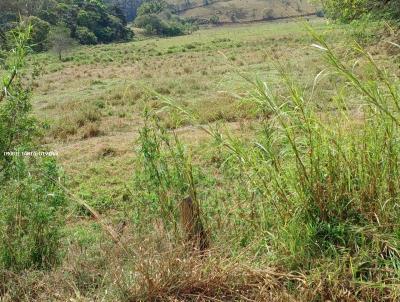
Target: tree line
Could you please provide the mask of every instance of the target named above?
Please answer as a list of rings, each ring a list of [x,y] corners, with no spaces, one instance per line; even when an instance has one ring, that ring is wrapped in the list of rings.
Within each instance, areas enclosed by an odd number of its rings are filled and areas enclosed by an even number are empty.
[[[12,31],[22,22],[32,25],[32,31],[30,37],[30,43],[35,51],[41,51],[46,50],[49,46],[48,39],[51,35],[52,28],[67,34],[66,35],[82,44],[88,44],[109,43],[119,41],[127,41],[133,38],[133,33],[127,26],[127,21],[124,13],[120,7],[114,3],[106,3],[102,0],[2,0],[0,3],[0,42],[3,49],[8,47],[11,40]]]
[[[198,28],[197,22],[193,19],[183,18],[175,14],[166,1],[162,0],[145,0],[140,6],[137,11],[137,14],[134,23],[136,27],[144,29],[146,34],[150,35],[169,36],[175,36],[187,34],[192,32]]]
[[[127,21],[129,22],[133,21],[136,17],[138,9],[143,2],[143,0],[105,0],[105,2],[109,4],[118,6],[123,12]]]

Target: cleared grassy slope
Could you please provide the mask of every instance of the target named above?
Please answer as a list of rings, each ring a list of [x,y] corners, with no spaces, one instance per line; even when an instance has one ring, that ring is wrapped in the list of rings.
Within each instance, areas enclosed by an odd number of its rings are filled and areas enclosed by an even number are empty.
[[[41,119],[48,120],[51,127],[45,139],[60,153],[60,160],[77,185],[77,191],[83,188],[87,191],[89,200],[103,200],[107,207],[122,199],[124,193],[121,174],[123,169],[126,181],[131,175],[132,146],[141,123],[140,115],[144,104],[151,104],[155,109],[161,105],[144,87],[172,98],[190,110],[198,112],[203,123],[221,121],[237,122],[243,118],[253,118],[254,112],[234,96],[245,93],[249,88],[238,76],[237,69],[244,73],[265,75],[271,68],[268,58],[273,52],[285,61],[296,65],[300,74],[306,69],[317,68],[321,61],[312,53],[303,51],[311,42],[305,30],[296,23],[264,23],[259,24],[227,26],[200,30],[191,35],[166,39],[153,39],[129,43],[79,47],[69,54],[65,62],[59,62],[56,57],[49,54],[41,54],[36,58],[43,67],[43,81],[39,82],[34,97],[36,110]],[[316,18],[314,26],[325,30],[325,24]],[[108,149],[113,149],[112,156],[102,156]],[[166,114],[163,118],[168,125],[171,117]],[[312,82],[312,77],[304,81]]]
[[[169,0],[168,2],[172,5],[179,14],[185,17],[190,17],[202,20],[208,20],[214,16],[218,17],[220,22],[247,22],[257,20],[261,20],[288,17],[313,13],[316,11],[316,7],[312,5],[306,0],[229,0],[225,1],[195,0]]]

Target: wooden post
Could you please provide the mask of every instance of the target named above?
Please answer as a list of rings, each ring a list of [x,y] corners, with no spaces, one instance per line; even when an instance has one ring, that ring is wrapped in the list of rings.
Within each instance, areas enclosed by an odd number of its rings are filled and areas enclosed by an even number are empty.
[[[186,235],[186,239],[188,243],[192,245],[195,250],[204,251],[209,248],[209,241],[208,236],[204,228],[203,224],[201,220],[199,207],[198,203],[194,201],[191,197],[187,197],[182,201],[180,205],[181,213],[181,222],[183,230]]]

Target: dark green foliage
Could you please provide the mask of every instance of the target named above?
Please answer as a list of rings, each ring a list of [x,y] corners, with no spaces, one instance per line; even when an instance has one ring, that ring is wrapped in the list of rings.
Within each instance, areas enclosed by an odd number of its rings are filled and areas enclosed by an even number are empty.
[[[115,41],[119,41],[130,40],[133,36],[133,32],[128,29],[124,26],[122,20],[114,16],[109,16],[108,22],[108,26],[102,28],[94,32],[98,38],[98,40],[104,43],[109,43]]]
[[[35,16],[31,16],[23,19],[22,25],[26,27],[32,26],[30,35],[29,44],[32,50],[37,51],[44,51],[47,47],[47,41],[48,35],[50,31],[50,24],[47,22]],[[15,30],[19,24],[21,18],[14,13],[8,12],[3,14],[0,13],[0,25],[2,26],[2,30],[0,30],[0,48],[9,49],[13,47],[10,43],[14,42],[13,35],[13,30]]]
[[[323,18],[325,15],[324,11],[322,10],[318,10],[316,13],[317,16]]]
[[[388,18],[392,18],[396,20],[400,20],[400,1],[398,0],[389,0],[387,1],[383,1],[383,5],[382,2],[379,6],[379,4],[376,5],[380,8],[381,14]]]
[[[150,1],[147,1],[142,4],[139,8],[137,12],[137,16],[139,17],[140,16],[154,14],[159,14],[163,12],[166,8],[167,6],[165,2],[166,1],[158,0],[154,0]]]
[[[193,23],[183,19],[177,16],[172,14],[167,10],[167,6],[164,1],[156,0],[145,1],[139,8],[138,11],[138,15],[135,20],[135,25],[140,28],[145,29],[148,35],[173,36],[181,35],[192,32],[196,27]]]
[[[111,11],[114,11],[113,15],[117,16],[119,17],[121,13],[126,21],[133,21],[137,14],[137,11],[141,4],[142,4],[143,0],[105,0],[104,2],[109,5]]]
[[[152,35],[152,34],[156,35],[167,36],[176,36],[181,35],[185,33],[185,26],[181,23],[176,21],[172,21],[168,22],[163,20],[160,16],[153,14],[149,15],[144,15],[140,16],[135,19],[135,24],[137,27],[145,29],[147,34]]]
[[[47,40],[50,30],[50,25],[48,22],[44,21],[37,17],[33,16],[31,16],[25,21],[32,26],[31,39],[30,37],[29,43],[34,51],[42,51],[46,49],[47,44]]]
[[[215,15],[214,15],[210,17],[210,22],[211,24],[215,24],[216,25],[220,23],[220,19],[219,16]]]
[[[120,6],[115,4],[110,6],[109,9],[110,14],[114,16],[120,20],[121,20],[123,25],[126,26],[127,24],[127,18],[124,13]]]
[[[74,35],[79,42],[80,43],[85,45],[96,44],[98,43],[98,40],[95,34],[88,29],[88,28],[80,26],[80,27],[77,28]]]
[[[133,36],[133,32],[126,27],[126,21],[119,11],[117,16],[111,14],[112,12],[116,13],[116,9],[110,9],[101,1],[97,1],[77,0],[68,8],[63,16],[64,20],[69,26],[72,32],[72,36],[77,38],[82,44],[109,43],[115,41],[125,41],[130,40]]]
[[[0,26],[1,24],[0,41],[6,42],[5,35],[9,30],[14,28],[19,20],[20,16],[27,19],[33,26],[32,41],[34,50],[39,51],[45,50],[47,36],[50,30],[50,25],[56,26],[60,22],[66,23],[71,32],[71,37],[75,38],[84,44],[108,43],[116,41],[129,41],[133,36],[133,32],[126,27],[126,19],[122,11],[116,6],[108,6],[104,4],[102,0],[37,0],[35,1],[26,1],[12,2],[4,4],[4,9],[0,13]]]

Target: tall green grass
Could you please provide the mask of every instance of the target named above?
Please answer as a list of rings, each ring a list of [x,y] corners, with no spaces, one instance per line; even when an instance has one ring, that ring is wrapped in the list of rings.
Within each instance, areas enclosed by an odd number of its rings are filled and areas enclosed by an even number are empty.
[[[178,137],[177,133],[169,133],[161,124],[154,112],[150,112],[146,109],[144,116],[145,123],[143,128],[141,129],[138,141],[139,145],[138,168],[134,176],[135,192],[138,192],[137,196],[139,203],[135,211],[135,223],[141,223],[144,221],[153,221],[158,220],[162,227],[179,233],[178,223],[180,215],[179,210],[179,205],[182,200],[189,197],[195,202],[197,202],[196,182],[200,174],[200,170],[192,165],[190,154]]]
[[[266,81],[245,79],[253,83],[254,91],[245,101],[256,105],[262,114],[258,126],[258,134],[251,142],[224,135],[215,127],[198,125],[213,137],[223,151],[215,155],[222,158],[220,169],[226,199],[230,195],[231,203],[215,202],[216,195],[211,194],[203,204],[204,213],[216,233],[215,240],[232,239],[224,244],[230,244],[234,254],[247,245],[260,257],[267,256],[269,262],[295,270],[308,272],[312,281],[313,271],[318,271],[331,281],[328,285],[331,292],[324,298],[331,299],[339,298],[343,282],[348,282],[354,297],[369,300],[388,298],[396,299],[400,296],[397,290],[400,264],[399,194],[400,118],[400,83],[398,78],[379,66],[369,54],[358,45],[353,48],[359,60],[352,64],[341,59],[321,37],[312,32],[315,41],[314,48],[324,56],[328,65],[327,69],[316,76],[313,87],[306,89],[300,87],[283,66],[276,64],[285,89],[275,89]],[[320,112],[314,92],[325,73],[340,79],[343,86],[332,98],[337,102],[333,111]],[[167,106],[193,119],[191,114],[166,99]],[[215,208],[211,211],[210,202],[224,214],[222,225],[213,222],[222,218],[215,216]],[[165,210],[165,204],[176,203],[176,197],[166,203],[159,198],[158,203],[152,204]],[[177,177],[163,173],[164,183],[169,183]],[[176,175],[183,173],[185,165],[179,164],[174,169]],[[155,171],[150,157],[144,164]],[[171,155],[171,162],[180,158],[180,152]],[[357,99],[357,103],[349,102],[345,97]],[[215,241],[214,245],[219,246],[222,242]],[[156,187],[163,188],[158,180]],[[178,183],[186,183],[181,177]],[[336,270],[330,266],[335,262]],[[160,178],[155,174],[151,179]],[[155,143],[154,150],[159,149]]]

